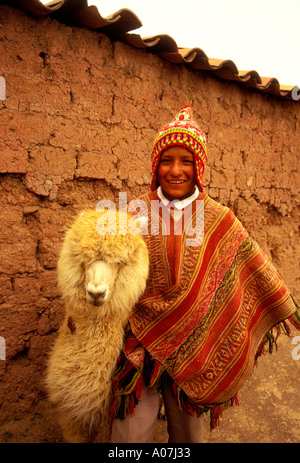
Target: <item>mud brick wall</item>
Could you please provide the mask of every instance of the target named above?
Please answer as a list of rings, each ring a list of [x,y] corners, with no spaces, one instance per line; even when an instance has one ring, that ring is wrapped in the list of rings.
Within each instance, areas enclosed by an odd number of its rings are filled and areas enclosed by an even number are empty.
[[[33,18],[18,10],[1,5],[0,11],[0,74],[6,81],[6,99],[0,103],[0,213],[1,219],[0,242],[0,335],[6,341],[6,360],[0,360],[0,400],[1,420],[27,410],[44,395],[43,376],[47,354],[63,316],[63,308],[56,285],[56,263],[63,235],[75,213],[86,207],[94,208],[101,198],[117,200],[119,192],[128,192],[128,201],[148,190],[151,176],[150,152],[157,131],[188,103],[192,104],[196,120],[207,135],[209,160],[205,176],[205,189],[215,199],[231,207],[250,232],[271,258],[294,295],[299,298],[299,232],[299,104],[278,99],[179,65],[171,65],[154,55],[118,42],[112,42],[104,35],[94,31],[64,25],[48,18]]]

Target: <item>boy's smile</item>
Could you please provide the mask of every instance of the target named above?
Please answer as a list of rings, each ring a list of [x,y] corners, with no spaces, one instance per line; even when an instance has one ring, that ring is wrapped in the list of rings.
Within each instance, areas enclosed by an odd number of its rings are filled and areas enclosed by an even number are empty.
[[[170,200],[178,199],[180,200],[189,196],[194,192],[196,183],[196,175],[193,154],[186,148],[179,146],[171,146],[165,149],[161,155],[157,170],[157,176],[158,182],[162,189],[164,196]]]

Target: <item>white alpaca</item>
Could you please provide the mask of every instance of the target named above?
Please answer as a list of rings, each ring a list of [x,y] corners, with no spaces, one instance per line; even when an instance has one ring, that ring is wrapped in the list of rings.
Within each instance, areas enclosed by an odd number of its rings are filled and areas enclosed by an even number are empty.
[[[110,429],[109,408],[111,401],[111,379],[123,342],[124,329],[131,311],[144,291],[148,274],[149,261],[147,248],[141,236],[129,234],[116,234],[114,228],[104,235],[97,232],[97,222],[103,218],[103,213],[95,211],[85,211],[76,220],[66,235],[58,263],[58,282],[66,307],[66,315],[50,356],[46,380],[50,400],[57,405],[64,441],[69,442],[108,442]]]

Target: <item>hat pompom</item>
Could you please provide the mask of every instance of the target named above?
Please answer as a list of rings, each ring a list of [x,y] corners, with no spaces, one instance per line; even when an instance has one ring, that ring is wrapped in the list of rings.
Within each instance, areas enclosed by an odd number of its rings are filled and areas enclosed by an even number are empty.
[[[175,117],[174,121],[181,121],[188,120],[192,121],[193,117],[193,111],[191,106],[190,105],[186,105]]]

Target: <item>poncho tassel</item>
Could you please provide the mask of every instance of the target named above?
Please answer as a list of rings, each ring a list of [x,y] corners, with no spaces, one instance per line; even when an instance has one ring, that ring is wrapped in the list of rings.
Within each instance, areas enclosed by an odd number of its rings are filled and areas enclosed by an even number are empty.
[[[150,356],[148,352],[145,353],[144,369],[143,374],[146,388],[147,387],[152,387],[156,386],[158,390],[160,387],[160,383],[162,374],[164,373],[165,369],[162,364],[157,361]]]
[[[234,397],[231,399],[231,404],[229,405],[233,406],[236,405],[234,406],[239,406],[238,393],[236,393]]]
[[[222,413],[223,410],[221,405],[216,405],[218,406],[213,407],[210,412],[210,429],[211,431],[218,427],[220,423],[220,417]]]
[[[210,409],[210,430],[212,431],[217,427],[219,426],[220,422],[220,418],[224,410],[225,410],[230,406],[239,406],[238,394],[236,393],[232,399],[228,402],[215,406]]]
[[[144,370],[139,370],[133,366],[123,353],[120,356],[117,364],[118,366],[114,373],[112,380],[112,388],[114,397],[110,409],[110,414],[111,418],[125,419],[128,414],[134,414],[134,409],[141,397],[142,391],[144,386],[152,387],[156,386],[158,390],[162,390],[164,386],[163,374],[165,370],[163,366],[149,356],[145,357]]]
[[[112,402],[109,413],[111,418],[118,418],[122,420],[125,419],[128,414],[134,414],[134,409],[140,400],[142,391],[144,384],[142,376],[140,372],[136,371],[133,379],[129,386],[125,389],[123,389],[123,394],[115,397]]]
[[[225,410],[230,406],[239,406],[238,394],[236,393],[233,398],[226,402],[221,404],[213,405],[205,405],[197,404],[191,400],[181,388],[173,381],[171,388],[173,396],[176,399],[179,406],[180,410],[185,410],[189,415],[193,416],[196,414],[197,418],[206,413],[210,412],[210,431],[214,430],[218,426],[220,422],[220,418],[224,410]]]
[[[123,353],[119,357],[117,365],[118,366],[114,373],[112,380],[112,389],[114,397],[110,409],[110,414],[111,418],[125,419],[129,412],[131,414],[134,412],[134,408],[140,399],[144,383],[142,373],[133,366],[127,359]],[[115,393],[122,390],[122,394]]]
[[[255,360],[255,366],[257,366],[257,362],[258,358],[268,352],[272,354],[275,348],[276,352],[278,350],[277,339],[282,334],[286,335],[290,337],[292,334],[290,328],[286,322],[287,321],[283,321],[276,325],[268,332],[259,346],[256,353]]]
[[[295,300],[291,294],[291,299],[292,299],[296,309],[295,313],[288,319],[291,324],[297,329],[300,330],[300,307]]]

